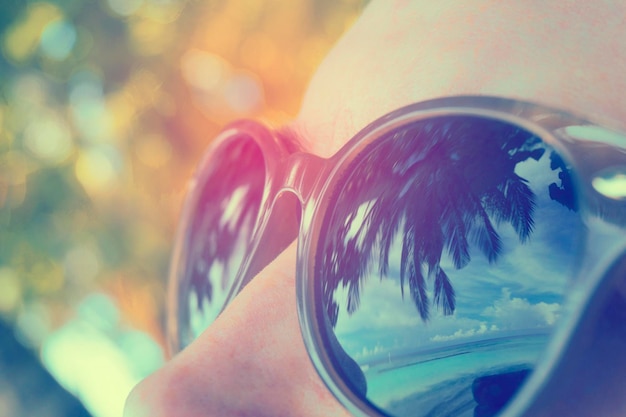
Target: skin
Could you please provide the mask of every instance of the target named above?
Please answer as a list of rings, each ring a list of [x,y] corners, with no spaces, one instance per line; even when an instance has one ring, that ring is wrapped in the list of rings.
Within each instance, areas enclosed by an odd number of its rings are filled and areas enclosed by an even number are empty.
[[[299,115],[290,127],[303,138],[304,146],[320,156],[332,155],[359,130],[378,117],[401,106],[426,99],[457,94],[495,95],[538,102],[592,118],[626,131],[626,2],[593,1],[403,1],[373,0],[360,19],[329,54],[311,81]],[[125,417],[198,416],[349,416],[326,388],[311,365],[302,341],[297,316],[295,290],[295,243],[282,253],[249,284],[209,329],[184,351],[137,386],[127,401]],[[626,375],[626,360],[620,358],[626,346],[626,333],[619,323],[597,326],[613,313],[605,311],[626,294],[619,282],[609,280],[590,312],[588,322],[572,340],[555,373],[544,383],[543,392],[531,405],[529,415],[626,415],[626,404],[616,386],[622,386],[619,375]]]

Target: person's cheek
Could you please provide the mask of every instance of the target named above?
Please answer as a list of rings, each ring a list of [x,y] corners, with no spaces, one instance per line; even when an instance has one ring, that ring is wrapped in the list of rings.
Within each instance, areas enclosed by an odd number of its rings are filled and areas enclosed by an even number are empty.
[[[212,325],[195,341],[165,366],[139,384],[132,392],[127,402],[125,417],[255,416],[259,417],[300,416],[347,416],[348,414],[328,391],[313,368],[303,343],[297,317],[295,293],[295,245],[292,245],[250,283]]]

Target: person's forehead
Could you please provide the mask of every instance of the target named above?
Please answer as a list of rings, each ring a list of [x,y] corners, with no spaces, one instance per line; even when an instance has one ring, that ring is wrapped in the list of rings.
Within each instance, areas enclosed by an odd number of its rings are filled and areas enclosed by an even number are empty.
[[[308,140],[311,151],[326,156],[332,154],[360,129],[378,117],[403,105],[435,97],[464,94],[496,95],[534,101],[594,117],[611,119],[622,128],[626,127],[626,9],[623,3],[574,1],[533,2],[497,1],[383,1],[371,3],[360,19],[336,46],[319,68],[310,85],[294,127]]]

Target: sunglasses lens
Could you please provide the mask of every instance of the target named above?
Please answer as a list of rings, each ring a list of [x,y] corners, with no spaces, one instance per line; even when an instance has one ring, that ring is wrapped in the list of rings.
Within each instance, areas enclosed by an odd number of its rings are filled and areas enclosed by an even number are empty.
[[[236,138],[228,141],[212,151],[211,157],[205,161],[188,198],[183,226],[184,234],[180,236],[175,249],[176,256],[172,272],[174,303],[170,303],[172,318],[170,322],[170,335],[174,348],[182,349],[200,334],[221,312],[235,284],[257,217],[264,187],[265,171],[263,153],[252,139]]]
[[[351,160],[334,183],[333,204],[324,215],[322,228],[316,245],[315,298],[321,308],[317,318],[331,367],[346,387],[374,407],[394,416],[493,416],[503,409],[538,363],[561,312],[567,281],[572,277],[584,228],[578,209],[571,168],[556,150],[533,134],[511,124],[476,116],[447,116],[408,124],[376,140]]]

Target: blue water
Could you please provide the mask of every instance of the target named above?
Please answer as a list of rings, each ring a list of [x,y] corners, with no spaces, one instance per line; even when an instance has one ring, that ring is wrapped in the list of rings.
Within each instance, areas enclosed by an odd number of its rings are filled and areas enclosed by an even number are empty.
[[[400,358],[392,358],[390,354],[387,359],[370,365],[365,371],[368,385],[368,399],[384,410],[399,416],[472,416],[475,405],[471,390],[472,383],[476,377],[533,367],[546,345],[547,335],[526,335],[512,337],[484,340],[407,354]]]

